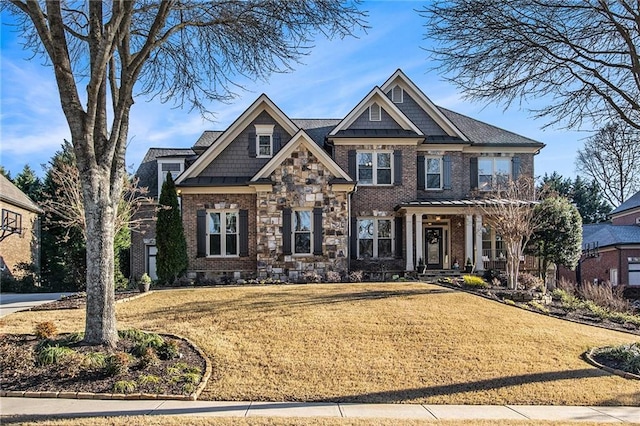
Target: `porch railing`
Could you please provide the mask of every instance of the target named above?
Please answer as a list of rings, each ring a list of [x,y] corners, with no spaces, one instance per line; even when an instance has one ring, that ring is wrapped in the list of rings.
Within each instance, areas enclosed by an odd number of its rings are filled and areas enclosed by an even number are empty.
[[[484,268],[485,270],[489,269],[506,270],[506,250],[498,250],[482,249]],[[520,260],[521,262],[521,270],[530,270],[535,269],[536,266],[535,257],[531,256],[522,256]]]

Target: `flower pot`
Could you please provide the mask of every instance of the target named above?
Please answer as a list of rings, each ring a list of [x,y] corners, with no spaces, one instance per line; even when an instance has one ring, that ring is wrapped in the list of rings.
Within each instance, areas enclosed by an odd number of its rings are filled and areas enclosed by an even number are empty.
[[[145,283],[139,282],[138,284],[138,288],[141,293],[146,292],[147,292],[151,289],[150,288],[151,283]]]

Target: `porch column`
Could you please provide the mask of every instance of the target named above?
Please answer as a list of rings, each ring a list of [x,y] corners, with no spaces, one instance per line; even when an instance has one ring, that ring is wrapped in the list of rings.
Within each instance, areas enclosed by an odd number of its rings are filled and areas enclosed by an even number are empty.
[[[413,214],[406,213],[405,218],[405,225],[406,233],[405,237],[406,243],[406,271],[412,271],[415,269],[413,259],[414,254],[413,243]]]
[[[473,260],[474,257],[473,252],[473,227],[472,229],[473,216],[469,214],[465,216],[465,258],[459,264],[464,265],[467,259]]]
[[[484,272],[484,264],[482,254],[482,215],[476,215],[475,228],[476,255],[476,272]]]
[[[423,255],[423,239],[422,224],[423,214],[416,214],[416,260],[423,258],[425,264],[426,264],[426,260]]]

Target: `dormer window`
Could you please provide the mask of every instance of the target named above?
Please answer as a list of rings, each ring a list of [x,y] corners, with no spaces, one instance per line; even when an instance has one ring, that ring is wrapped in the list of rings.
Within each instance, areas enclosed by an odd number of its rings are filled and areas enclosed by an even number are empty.
[[[381,107],[378,103],[373,103],[369,108],[369,121],[381,121]]]
[[[397,85],[392,88],[391,94],[391,98],[393,103],[403,103],[403,89],[399,86]]]
[[[271,158],[273,155],[273,139],[274,125],[259,125],[255,124],[256,134],[256,152],[258,158]]]
[[[166,181],[167,173],[171,173],[174,182],[184,169],[184,159],[158,159],[158,192],[160,192],[163,183]]]

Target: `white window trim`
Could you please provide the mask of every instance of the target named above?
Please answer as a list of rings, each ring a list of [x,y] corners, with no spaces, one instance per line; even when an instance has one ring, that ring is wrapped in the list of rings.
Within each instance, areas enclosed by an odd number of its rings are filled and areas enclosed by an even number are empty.
[[[174,175],[174,171],[172,174],[174,181],[181,175],[184,170],[184,159],[180,158],[180,159],[175,158],[173,159],[157,159],[158,185],[158,197],[159,197],[163,184],[166,178],[166,172],[162,172],[162,165],[165,164],[176,164],[176,163],[180,165],[180,169],[178,173]]]
[[[503,160],[507,162],[509,167],[508,175],[508,179],[511,180],[513,172],[512,157],[499,157],[494,156],[490,157],[478,157],[478,187],[479,191],[486,192],[494,191],[497,189],[494,188],[496,181],[496,160]],[[491,186],[487,188],[482,188],[480,182],[480,175],[481,177],[480,168],[479,162],[483,160],[492,160]],[[481,176],[489,176],[484,174]]]
[[[403,88],[398,85],[397,85],[392,88],[391,97],[392,102],[397,104],[402,103],[403,103],[404,93],[404,92]],[[399,99],[397,99],[397,91],[399,91]]]
[[[358,217],[356,223],[357,249],[357,256],[360,260],[363,256],[360,252],[360,246],[359,241],[360,241],[358,229],[359,227],[359,223],[364,220],[372,220],[374,225],[373,238],[373,256],[370,258],[379,259],[390,259],[394,257],[395,253],[395,221],[393,217],[368,217]],[[391,244],[391,253],[390,257],[379,257],[378,246],[378,221],[382,220],[386,220],[390,221],[391,231],[391,236],[390,240]]]
[[[382,115],[382,109],[380,105],[374,102],[374,103],[369,106],[369,121],[381,121]],[[377,117],[375,117],[374,112],[373,114],[374,108],[375,107],[377,107]]]
[[[239,217],[239,210],[235,209],[208,209],[206,212],[206,252],[208,258],[235,258],[239,257],[240,246],[239,248],[240,240]],[[221,246],[221,254],[215,255],[210,254],[210,220],[210,213],[219,213],[221,216],[220,232]],[[226,213],[234,213],[236,216],[236,246],[238,254],[225,255],[226,250]],[[225,222],[223,225],[222,218],[224,218]]]
[[[272,158],[274,153],[273,152],[273,139],[274,125],[263,125],[255,124],[256,138],[256,158]],[[260,155],[260,136],[268,136],[270,139],[270,151],[269,155]]]
[[[394,182],[394,155],[393,151],[384,151],[365,150],[361,151],[356,151],[356,176],[358,181],[358,185],[363,186],[393,186]],[[372,183],[361,183],[359,179],[359,173],[360,165],[358,162],[358,154],[366,154],[368,153],[372,154]],[[380,184],[376,182],[378,181],[377,176],[378,169],[377,162],[377,154],[389,154],[390,158],[390,183],[386,183]]]
[[[482,248],[484,261],[506,261],[506,248],[504,245],[504,241],[502,238],[503,244],[503,248],[498,252],[497,244],[498,240],[498,235],[495,229],[489,228],[483,228],[483,236],[481,244],[485,242],[485,241],[489,241],[491,247],[488,254],[485,251],[484,247]],[[484,238],[488,234],[490,238]],[[502,254],[502,257],[499,255]]]
[[[443,177],[444,179],[443,170],[443,156],[425,156],[425,173],[423,177],[424,179],[424,187],[426,191],[438,191],[443,189]],[[432,188],[428,187],[428,181],[427,177],[429,173],[428,170],[428,159],[434,159],[439,160],[439,166],[440,184],[438,188]]]
[[[291,220],[291,252],[293,256],[309,256],[313,254],[314,244],[314,214],[313,209],[298,208],[300,209],[292,209]],[[310,230],[309,232],[310,236],[309,252],[296,252],[296,243],[295,239],[296,233],[296,212],[304,212],[309,212]],[[306,233],[307,231],[303,232]]]

